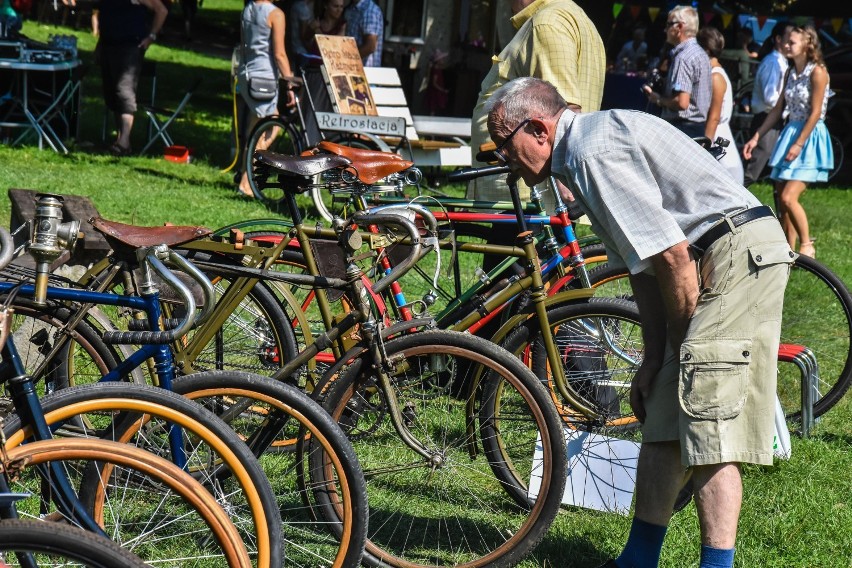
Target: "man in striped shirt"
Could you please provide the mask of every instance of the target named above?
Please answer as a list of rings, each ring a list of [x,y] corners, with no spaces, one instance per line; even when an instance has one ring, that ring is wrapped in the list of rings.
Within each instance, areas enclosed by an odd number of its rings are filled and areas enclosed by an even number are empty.
[[[696,40],[698,29],[698,15],[696,10],[690,6],[677,6],[668,13],[665,31],[667,42],[675,46],[671,52],[664,94],[653,92],[651,87],[646,85],[643,89],[651,102],[661,108],[661,117],[692,137],[704,136],[705,127],[712,94],[711,68],[709,59],[706,53]]]

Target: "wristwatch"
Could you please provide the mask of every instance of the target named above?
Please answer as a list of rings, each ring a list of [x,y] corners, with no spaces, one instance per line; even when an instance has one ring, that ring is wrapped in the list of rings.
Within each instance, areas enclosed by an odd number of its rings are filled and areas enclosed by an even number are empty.
[[[157,34],[152,32],[148,36],[152,42],[156,41],[157,37]]]

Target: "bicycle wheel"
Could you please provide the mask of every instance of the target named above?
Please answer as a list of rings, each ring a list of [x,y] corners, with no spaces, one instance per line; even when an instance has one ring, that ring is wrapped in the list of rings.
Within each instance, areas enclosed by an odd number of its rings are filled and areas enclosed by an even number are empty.
[[[466,334],[446,331],[423,331],[386,342],[383,347],[392,366],[390,392],[396,399],[396,409],[388,408],[387,392],[381,388],[369,360],[356,358],[332,384],[324,405],[347,433],[363,466],[368,486],[370,525],[364,561],[375,566],[512,566],[521,560],[543,537],[559,508],[566,474],[564,447],[559,418],[546,392],[519,360],[486,340]],[[484,383],[501,380],[503,392],[512,393],[516,419],[502,422],[501,454],[493,455],[477,451],[477,445],[496,433],[491,417],[479,410],[482,403],[479,391],[474,390],[454,396],[454,382],[473,383],[473,379],[455,374],[458,369],[485,369]],[[421,446],[417,451],[404,441],[391,422],[389,412],[400,412],[403,430]],[[526,491],[531,482],[540,482],[538,493]]]
[[[555,343],[562,362],[562,371],[567,382],[584,403],[595,412],[594,416],[586,418],[564,400],[555,383],[546,354],[543,333],[537,318],[533,318],[510,334],[503,345],[512,353],[529,358],[529,365],[538,378],[546,384],[564,422],[572,428],[589,429],[602,433],[628,432],[639,428],[629,404],[630,383],[641,361],[644,348],[638,311],[634,303],[621,300],[592,298],[589,302],[569,304],[553,307],[548,310],[549,332]]]
[[[174,426],[181,428],[186,471],[204,485],[227,510],[258,567],[279,566],[282,559],[281,526],[270,484],[256,459],[229,427],[209,412],[178,395],[155,387],[118,383],[106,383],[63,389],[43,398],[42,406],[47,422],[57,437],[117,441],[136,446],[174,463],[170,436]],[[171,511],[152,505],[161,500],[165,503],[172,495],[139,484],[131,475],[116,473],[105,467],[74,471],[81,501],[92,510],[98,511],[98,520],[114,528],[113,538],[148,560],[160,559],[159,554],[182,554],[198,563],[211,554],[202,547],[182,549],[158,545],[166,542],[193,543],[194,518],[173,519]],[[7,420],[5,430],[10,448],[23,442],[25,435],[18,417]],[[145,491],[145,503],[139,503],[140,491]]]
[[[249,445],[260,461],[272,484],[282,516],[287,565],[308,568],[318,566],[357,567],[360,563],[367,532],[367,499],[364,478],[352,447],[339,427],[319,405],[294,387],[276,381],[245,374],[205,373],[183,377],[175,381],[175,390],[211,410],[224,419]],[[273,440],[284,440],[289,451],[272,453],[266,451]],[[312,475],[306,469],[311,462],[322,469],[324,476]],[[309,451],[296,445],[306,440],[311,440]]]
[[[120,513],[139,530],[131,541],[137,545],[134,551],[150,553],[155,558],[172,557],[171,565],[251,567],[251,562],[238,532],[226,513],[209,492],[190,475],[166,460],[138,448],[108,440],[74,439],[69,438],[33,442],[7,449],[5,464],[16,464],[16,475],[9,488],[16,493],[26,493],[33,496],[15,503],[20,515],[55,520],[65,519],[60,512],[50,508],[50,492],[55,482],[46,465],[53,464],[62,469],[73,484],[84,469],[109,467],[112,471],[111,478],[133,479],[134,507],[127,503]],[[119,511],[105,505],[103,529],[114,539],[120,539],[127,524],[112,525],[108,518]],[[154,507],[161,511],[160,527],[162,538],[153,538],[149,533],[151,518],[148,514]],[[172,534],[175,524],[190,523],[195,527],[190,533]],[[194,548],[196,559],[183,556]],[[101,511],[91,511],[97,519]],[[126,486],[123,491],[128,494],[131,488]]]
[[[829,180],[836,176],[836,174],[842,170],[844,158],[844,149],[843,142],[837,137],[833,135],[830,135],[830,140],[834,158],[834,168],[829,172],[828,177]]]
[[[149,566],[137,556],[105,537],[72,526],[56,523],[24,519],[5,519],[0,522],[0,565],[12,568],[26,565],[19,561],[18,554],[24,554],[35,562],[35,566],[78,566],[92,568],[145,568]]]
[[[852,297],[842,280],[823,264],[809,257],[799,255],[793,264],[786,289],[782,314],[781,337],[782,351],[800,355],[779,358],[778,375],[778,395],[787,418],[794,421],[801,420],[802,370],[793,360],[797,357],[803,357],[815,363],[818,370],[818,379],[813,389],[814,417],[820,416],[833,407],[852,386]],[[601,290],[606,295],[614,294],[623,297],[630,293],[626,271],[603,266],[593,270],[590,275],[597,296]]]
[[[640,440],[639,422],[635,418],[629,403],[631,381],[641,362],[644,346],[638,312],[632,303],[605,299],[593,299],[587,303],[569,304],[548,309],[550,332],[560,357],[565,380],[583,403],[593,411],[593,416],[586,417],[564,399],[556,384],[546,353],[543,333],[536,317],[519,327],[506,340],[504,345],[511,353],[529,358],[529,364],[541,382],[547,386],[554,406],[562,417],[567,445],[573,502],[579,504],[594,502],[595,497],[619,495],[619,491],[611,479],[624,478],[635,483],[635,465],[612,456],[630,456]],[[495,389],[486,399],[492,402],[494,416],[511,415],[511,399]],[[611,472],[592,471],[593,465],[607,459]],[[629,503],[608,502],[610,508],[629,508]]]
[[[75,384],[86,384],[96,382],[117,364],[117,353],[102,341],[99,332],[86,321],[80,321],[70,329],[65,328],[73,312],[53,302],[40,306],[25,298],[15,298],[11,305],[14,311],[11,330],[13,339],[25,368],[30,376],[40,383],[40,388],[46,393]]]
[[[203,271],[213,281],[217,304],[217,314],[204,325],[191,331],[175,347],[175,356],[179,367],[183,365],[185,372],[213,370],[229,370],[249,372],[270,376],[298,353],[297,340],[289,317],[267,283],[262,281],[256,282],[237,305],[225,306],[224,298],[234,286],[246,286],[246,279],[228,274],[228,268],[240,264],[227,257],[193,250],[187,257],[193,262],[198,262]],[[201,337],[209,338],[201,344]]]
[[[272,187],[259,187],[254,174],[253,165],[253,155],[256,150],[268,150],[290,156],[298,156],[304,149],[301,134],[291,122],[279,116],[271,116],[260,120],[250,134],[247,145],[247,150],[244,157],[243,171],[247,172],[247,176],[250,187],[256,198],[268,204],[275,205],[284,198],[284,193],[280,188]]]

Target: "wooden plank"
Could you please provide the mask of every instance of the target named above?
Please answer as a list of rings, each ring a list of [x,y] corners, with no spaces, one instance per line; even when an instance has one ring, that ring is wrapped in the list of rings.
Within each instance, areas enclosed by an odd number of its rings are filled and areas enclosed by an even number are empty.
[[[422,167],[429,166],[462,166],[467,167],[471,166],[471,152],[469,146],[461,146],[456,148],[444,148],[425,150],[412,147],[412,157],[415,164]]]
[[[368,81],[371,85],[395,87],[402,87],[401,80],[395,67],[365,67],[364,70]]]
[[[445,137],[449,136],[470,139],[472,130],[472,124],[470,118],[416,115],[412,115],[414,126],[420,136],[441,136]]]
[[[404,92],[400,87],[387,87],[372,85],[371,83],[370,89],[372,93],[375,104],[379,106],[397,106],[408,107]]]

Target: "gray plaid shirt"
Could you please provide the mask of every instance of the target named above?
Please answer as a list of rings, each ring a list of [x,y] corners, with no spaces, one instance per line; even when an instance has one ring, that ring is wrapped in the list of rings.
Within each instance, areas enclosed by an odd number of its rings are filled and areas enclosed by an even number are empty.
[[[659,118],[638,111],[614,110],[578,114],[566,109],[558,122],[552,157],[552,173],[571,189],[592,223],[592,228],[605,244],[611,265],[627,267],[632,274],[650,270],[650,257],[685,240],[693,243],[725,214],[761,205],[759,201],[741,185],[733,181],[725,168],[691,138]]]
[[[665,96],[672,97],[678,92],[690,93],[690,100],[688,108],[682,111],[673,111],[666,108],[662,109],[661,116],[667,121],[686,120],[693,122],[706,122],[712,95],[712,86],[711,67],[708,55],[698,43],[695,38],[691,38],[674,47],[671,52],[671,61],[669,71],[666,79]]]

